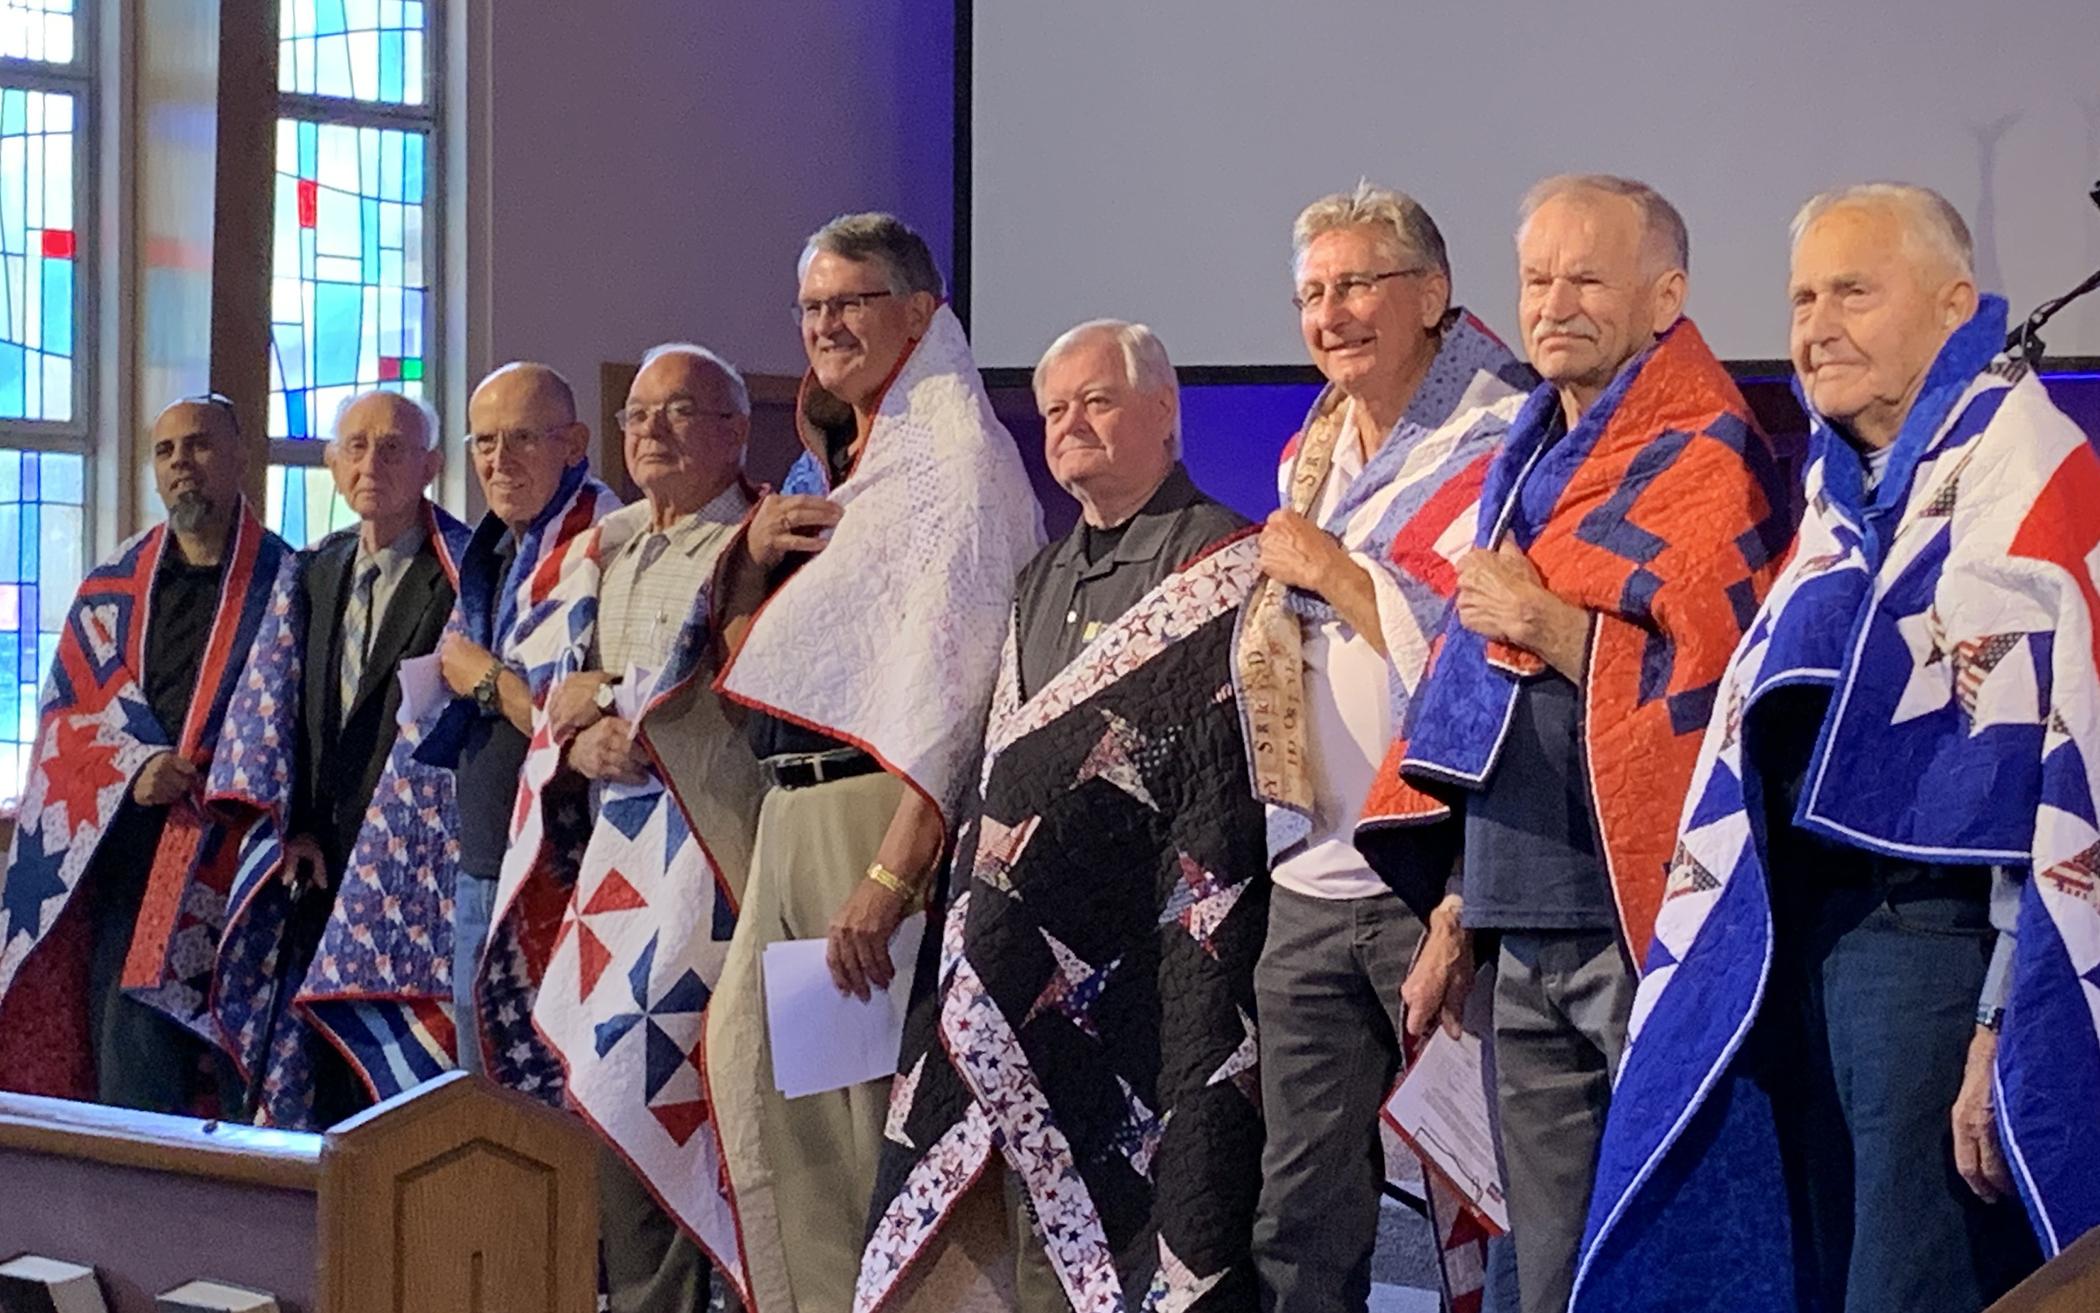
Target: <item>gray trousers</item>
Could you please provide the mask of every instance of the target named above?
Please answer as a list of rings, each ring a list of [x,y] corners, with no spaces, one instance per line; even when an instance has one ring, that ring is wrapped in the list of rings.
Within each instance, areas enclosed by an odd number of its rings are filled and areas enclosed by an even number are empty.
[[[1278,887],[1273,891],[1267,938],[1255,975],[1262,1094],[1267,1134],[1252,1251],[1268,1313],[1345,1313],[1367,1309],[1384,1174],[1378,1111],[1400,1066],[1401,987],[1423,926],[1394,894],[1348,900],[1317,900]]]
[[[709,1303],[711,1268],[703,1253],[660,1206],[620,1156],[607,1149],[600,1152],[600,1197],[601,1249],[610,1313],[705,1313]]]
[[[1496,1087],[1508,1206],[1522,1313],[1566,1313],[1614,1078],[1624,1047],[1636,980],[1612,930],[1503,932],[1494,995]]]

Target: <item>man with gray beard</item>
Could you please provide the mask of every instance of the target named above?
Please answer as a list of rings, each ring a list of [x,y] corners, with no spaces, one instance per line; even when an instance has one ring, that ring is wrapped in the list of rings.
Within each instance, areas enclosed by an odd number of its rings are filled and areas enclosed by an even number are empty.
[[[240,1091],[205,1006],[211,983],[211,954],[221,927],[239,838],[203,806],[202,792],[232,694],[280,568],[290,568],[291,549],[263,527],[241,494],[246,457],[232,402],[211,394],[177,401],[158,415],[146,444],[168,521],[135,538],[83,582],[56,652],[0,901],[0,1086],[162,1112],[233,1111]]]

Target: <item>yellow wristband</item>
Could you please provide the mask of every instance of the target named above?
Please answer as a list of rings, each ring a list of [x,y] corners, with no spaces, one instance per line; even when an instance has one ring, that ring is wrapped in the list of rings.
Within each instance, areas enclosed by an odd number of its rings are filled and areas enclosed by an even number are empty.
[[[902,879],[878,861],[870,864],[866,872],[866,877],[893,894],[908,905],[916,901],[916,891]]]

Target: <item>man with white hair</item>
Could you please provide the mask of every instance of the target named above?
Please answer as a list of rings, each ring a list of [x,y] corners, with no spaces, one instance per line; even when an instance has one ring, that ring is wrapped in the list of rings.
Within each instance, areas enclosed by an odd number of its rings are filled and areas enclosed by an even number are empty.
[[[1739,391],[1683,312],[1689,247],[1679,213],[1649,186],[1623,178],[1574,174],[1544,180],[1525,197],[1517,237],[1520,329],[1542,384],[1527,401],[1486,479],[1474,549],[1459,563],[1456,602],[1418,700],[1401,770],[1423,790],[1464,810],[1463,925],[1499,946],[1493,1004],[1498,1120],[1521,1302],[1526,1313],[1562,1313],[1568,1300],[1596,1156],[1634,991],[1635,967],[1646,954],[1676,821],[1715,681],[1773,570],[1790,524],[1775,459]],[[1462,961],[1448,974],[1452,993],[1466,986]]]
[[[437,420],[425,402],[382,388],[354,395],[343,404],[323,455],[338,492],[360,521],[304,550],[294,595],[283,596],[246,660],[247,674],[209,796],[220,809],[267,816],[270,823],[254,830],[221,952],[219,1016],[258,1095],[272,1042],[303,1048],[311,1081],[281,1066],[264,1113],[275,1123],[326,1128],[370,1101],[334,1047],[312,1038],[289,1006],[333,911],[336,890],[397,737],[401,662],[434,652],[455,602],[456,561],[468,531],[425,495],[440,466]],[[268,963],[270,977],[252,979]]]
[[[760,793],[759,766],[712,689],[712,585],[719,560],[754,501],[742,474],[751,407],[742,375],[709,348],[675,341],[646,352],[618,416],[627,464],[644,496],[575,539],[537,585],[550,629],[567,637],[554,662],[563,674],[538,718],[524,773],[527,809],[505,863],[491,960],[523,959],[535,968],[522,978],[494,972],[482,1008],[487,1015],[530,1018],[501,1036],[506,1055],[490,1072],[549,1102],[578,1109],[605,1142],[600,1171],[601,1245],[610,1308],[616,1313],[695,1313],[708,1305],[711,1257],[741,1292],[738,1237],[702,1071],[703,1033],[745,884]]]
[[[1280,1313],[1365,1309],[1384,1176],[1378,1110],[1401,1063],[1404,1032],[1424,1033],[1445,1014],[1442,991],[1401,1002],[1412,959],[1443,962],[1462,938],[1446,888],[1453,871],[1456,826],[1391,829],[1392,747],[1429,655],[1429,638],[1450,597],[1454,555],[1469,540],[1481,476],[1531,376],[1477,320],[1455,306],[1444,241],[1432,218],[1411,197],[1366,183],[1309,205],[1293,225],[1293,297],[1307,349],[1328,383],[1282,456],[1279,507],[1259,535],[1263,581],[1242,618],[1235,677],[1256,794],[1266,807],[1273,890],[1267,937],[1254,978],[1260,1024],[1258,1098],[1268,1126],[1253,1248],[1268,1307]]]
[[[2027,368],[2002,359],[2007,305],[1976,290],[1967,227],[1943,197],[1917,186],[1869,183],[1816,196],[1793,222],[1791,352],[1812,423],[1806,514],[1795,549],[1718,690],[1604,1148],[1579,1308],[1973,1310],[1993,1301],[2037,1262],[2014,1193],[2050,1256],[2100,1222],[2100,1157],[2091,1128],[2100,1057],[2089,1000],[2100,927],[2093,891],[2100,860],[2100,577],[2100,459]],[[1729,1263],[1691,1262],[1681,1244],[1726,1233]]]
[[[1229,687],[1233,619],[1259,574],[1245,519],[1197,491],[1180,462],[1179,388],[1163,345],[1146,326],[1105,319],[1076,326],[1051,344],[1034,372],[1048,470],[1081,505],[1081,521],[1021,569],[1007,650],[986,736],[988,758],[950,881],[952,963],[915,1005],[905,1038],[858,1295],[864,1311],[942,1283],[941,1263],[918,1261],[951,1227],[923,1221],[928,1209],[945,1218],[968,1193],[1001,1219],[1002,1261],[989,1283],[1027,1313],[1115,1307],[1252,1308],[1258,1300],[1248,1252],[1261,1144],[1260,1110],[1249,1100],[1253,977],[1269,900],[1261,810],[1247,794],[1239,726]],[[937,1146],[965,1139],[967,1162],[947,1162]],[[898,1307],[955,1306],[937,1297]],[[968,1252],[968,1222],[952,1230]]]

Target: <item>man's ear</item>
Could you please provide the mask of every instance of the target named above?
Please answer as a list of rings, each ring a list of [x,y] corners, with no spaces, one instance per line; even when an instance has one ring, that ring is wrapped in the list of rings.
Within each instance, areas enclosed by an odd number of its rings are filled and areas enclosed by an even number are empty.
[[[575,465],[587,459],[590,434],[590,428],[580,421],[575,421],[561,429],[561,440],[565,445],[566,465]]]
[[[1978,290],[1973,282],[1966,278],[1956,278],[1941,289],[1940,298],[1942,326],[1950,331],[1967,322],[1976,312],[1980,299]]]
[[[442,470],[442,451],[433,447],[424,453],[424,474],[418,486],[427,489],[435,482]]]
[[[1451,288],[1449,278],[1441,271],[1434,271],[1424,276],[1426,295],[1423,302],[1421,327],[1427,332],[1436,332],[1450,310]]]
[[[905,302],[910,336],[915,339],[923,338],[941,304],[940,300],[930,293],[922,291],[910,293]]]
[[[1682,314],[1688,291],[1688,278],[1685,270],[1673,269],[1660,276],[1656,284],[1652,332],[1659,336],[1675,324]]]

